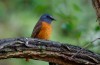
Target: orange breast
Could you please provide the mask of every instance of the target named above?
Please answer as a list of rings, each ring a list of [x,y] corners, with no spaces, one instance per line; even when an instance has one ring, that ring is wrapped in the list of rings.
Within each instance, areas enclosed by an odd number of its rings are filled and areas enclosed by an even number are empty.
[[[52,30],[51,25],[45,22],[42,22],[42,27],[37,37],[38,38],[48,40],[50,38]]]

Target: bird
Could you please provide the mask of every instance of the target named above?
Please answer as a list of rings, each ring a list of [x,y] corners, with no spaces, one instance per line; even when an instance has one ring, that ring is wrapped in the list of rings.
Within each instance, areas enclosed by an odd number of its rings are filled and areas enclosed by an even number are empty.
[[[48,14],[43,14],[40,18],[38,22],[36,24],[31,35],[31,38],[36,38],[45,40],[49,40],[52,32],[52,26],[51,25],[52,21],[56,20],[50,15]],[[49,62],[49,65],[57,65],[55,63]],[[27,59],[27,58],[26,57],[26,59]]]
[[[35,26],[32,33],[31,37],[33,38],[37,38],[47,40],[49,40],[51,35],[52,29],[52,28],[51,24],[53,20],[55,20],[53,17],[48,14],[43,14],[40,18],[39,20]]]

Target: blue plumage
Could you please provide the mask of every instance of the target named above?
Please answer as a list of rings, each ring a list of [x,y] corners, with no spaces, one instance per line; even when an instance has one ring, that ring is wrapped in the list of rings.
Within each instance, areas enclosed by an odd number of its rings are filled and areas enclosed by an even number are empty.
[[[48,23],[50,23],[54,20],[55,20],[53,17],[48,14],[45,14],[40,17],[40,21],[44,21]]]

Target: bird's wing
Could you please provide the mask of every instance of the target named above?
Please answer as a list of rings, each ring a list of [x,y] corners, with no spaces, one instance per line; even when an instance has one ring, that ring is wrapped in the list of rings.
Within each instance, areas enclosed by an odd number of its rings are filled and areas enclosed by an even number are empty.
[[[41,29],[42,25],[42,22],[38,21],[40,22],[37,22],[36,26],[34,28],[31,36],[32,38],[36,38],[36,37],[39,33]]]

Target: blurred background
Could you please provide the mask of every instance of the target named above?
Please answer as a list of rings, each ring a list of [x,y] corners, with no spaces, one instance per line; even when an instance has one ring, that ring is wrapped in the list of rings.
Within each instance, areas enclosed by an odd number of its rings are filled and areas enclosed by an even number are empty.
[[[95,11],[92,5],[91,0],[0,0],[0,39],[7,38],[25,37],[30,37],[34,26],[35,25],[39,18],[42,14],[47,13],[53,16],[53,17],[57,20],[52,23],[53,30],[51,38],[51,40],[56,41],[57,41],[70,44],[79,46],[83,47],[87,44],[88,44],[95,39],[100,37],[100,29],[98,25],[98,22],[96,22],[96,16]],[[43,61],[31,60],[28,62],[25,61],[25,59],[17,59],[11,58],[13,59],[0,60],[0,65],[48,65],[48,63]],[[92,43],[86,48],[97,53],[100,53],[100,41],[98,40],[93,43]]]

